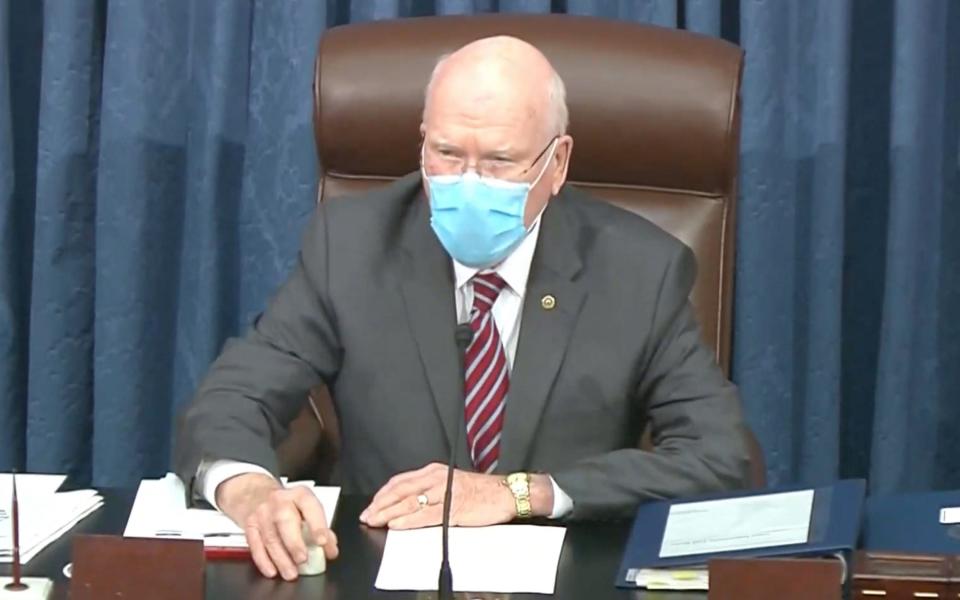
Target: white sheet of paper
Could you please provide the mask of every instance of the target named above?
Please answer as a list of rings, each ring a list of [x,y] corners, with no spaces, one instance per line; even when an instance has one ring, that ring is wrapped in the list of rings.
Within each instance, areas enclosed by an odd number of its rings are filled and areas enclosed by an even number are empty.
[[[170,536],[159,537],[186,537],[192,539],[200,539],[200,535],[185,531],[183,525],[183,516],[186,511],[186,504],[184,486],[178,477],[169,473],[162,479],[145,479],[141,481],[132,507],[124,533],[124,537],[158,537],[158,532],[169,532]]]
[[[103,500],[98,494],[75,504],[71,504],[69,508],[62,507],[70,516],[68,520],[62,521],[56,529],[49,530],[46,535],[40,536],[31,541],[29,546],[24,544],[23,532],[21,528],[21,564],[26,564],[47,547],[88,516],[103,506]],[[12,562],[12,556],[6,556],[4,552],[0,551],[0,562]],[[86,492],[95,493],[92,489]]]
[[[175,475],[169,472],[165,478],[141,481],[124,533],[124,537],[160,537],[190,539],[204,539],[205,546],[220,547],[247,547],[247,543],[242,529],[224,514],[212,509],[187,509],[183,482]],[[332,524],[340,494],[340,487],[314,487],[312,481],[287,482],[285,478],[284,483],[288,486],[309,486],[320,501],[329,520]]]
[[[676,504],[671,506],[664,533],[659,556],[665,558],[770,547],[804,543],[808,540],[810,521],[815,490],[797,491],[709,501]]]
[[[20,523],[20,550],[21,562],[26,564],[46,547],[103,504],[102,499],[95,490],[78,490],[67,492],[55,492],[67,476],[25,473],[16,475]],[[10,474],[2,473],[0,477],[0,563],[12,562],[12,544],[10,522],[12,515],[11,503],[12,481]]]
[[[449,542],[454,591],[498,593],[554,593],[557,569],[566,528],[529,525],[499,525],[479,528],[451,528]],[[436,591],[441,557],[441,527],[432,527],[408,531],[390,530],[388,534],[375,586],[382,590]]]

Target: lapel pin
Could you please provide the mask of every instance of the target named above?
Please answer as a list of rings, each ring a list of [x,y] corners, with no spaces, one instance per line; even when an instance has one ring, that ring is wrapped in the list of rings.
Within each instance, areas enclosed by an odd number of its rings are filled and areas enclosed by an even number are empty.
[[[556,298],[551,294],[544,294],[541,299],[541,305],[544,310],[553,310],[556,306]]]

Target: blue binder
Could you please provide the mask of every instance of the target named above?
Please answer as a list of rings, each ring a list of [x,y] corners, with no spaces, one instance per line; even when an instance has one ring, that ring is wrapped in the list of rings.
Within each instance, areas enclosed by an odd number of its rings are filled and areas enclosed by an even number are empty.
[[[866,487],[864,479],[838,481],[831,485],[813,488],[806,486],[787,487],[753,492],[726,493],[691,499],[652,502],[641,505],[637,512],[616,579],[616,587],[636,589],[636,585],[627,577],[631,572],[643,568],[665,568],[704,565],[713,557],[824,556],[851,552],[856,546],[860,530]],[[766,495],[814,489],[814,497],[807,543],[744,550],[663,558],[659,556],[670,506],[692,502]]]
[[[960,554],[960,524],[944,525],[939,522],[940,508],[960,506],[960,491],[951,491],[879,496],[871,496],[866,504],[862,546],[865,550],[917,553]]]

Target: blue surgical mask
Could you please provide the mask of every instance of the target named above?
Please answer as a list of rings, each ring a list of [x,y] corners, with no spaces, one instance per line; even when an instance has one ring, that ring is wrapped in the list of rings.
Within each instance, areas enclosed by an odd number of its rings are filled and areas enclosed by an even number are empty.
[[[511,182],[493,178],[482,178],[471,170],[461,175],[424,175],[428,181],[431,212],[431,227],[450,256],[465,266],[481,269],[492,267],[506,258],[522,241],[530,230],[524,226],[523,218],[529,190],[538,183],[550,162],[548,158],[534,182]],[[547,156],[552,157],[556,143],[555,139]]]

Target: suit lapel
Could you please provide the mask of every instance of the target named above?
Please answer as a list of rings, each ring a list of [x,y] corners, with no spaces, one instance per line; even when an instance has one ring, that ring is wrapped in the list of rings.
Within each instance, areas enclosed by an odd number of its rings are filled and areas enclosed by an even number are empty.
[[[509,472],[523,469],[554,381],[563,359],[587,292],[585,282],[574,278],[582,267],[563,194],[553,200],[543,215],[537,250],[534,257],[523,305],[517,352],[512,370],[501,441],[498,471]]]
[[[408,321],[430,389],[437,413],[443,425],[448,448],[452,445],[451,434],[457,428],[464,429],[463,388],[455,338],[456,321],[452,263],[429,226],[429,207],[421,193],[411,210],[411,214],[401,239],[401,244],[407,255],[406,275],[399,285]],[[458,464],[465,464],[467,456],[465,436],[461,431],[461,443],[458,452]]]

